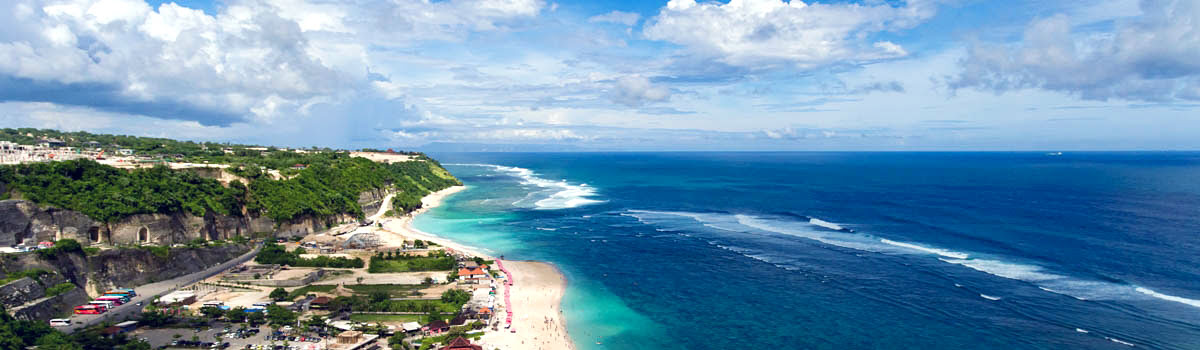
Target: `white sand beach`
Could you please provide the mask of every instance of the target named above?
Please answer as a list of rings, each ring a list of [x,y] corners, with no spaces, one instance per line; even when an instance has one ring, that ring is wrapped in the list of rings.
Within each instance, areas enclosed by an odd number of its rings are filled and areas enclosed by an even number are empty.
[[[502,308],[495,311],[501,325],[499,331],[488,331],[479,343],[486,349],[518,350],[523,349],[575,349],[566,331],[566,323],[561,310],[561,302],[566,286],[566,278],[554,265],[544,262],[503,260],[504,265],[513,276],[513,284],[510,288],[513,317],[512,329],[503,329],[506,310]],[[417,229],[412,226],[413,218],[439,205],[448,196],[463,190],[466,186],[456,186],[433,193],[423,198],[422,208],[409,215],[397,218],[379,218],[384,229],[376,232],[385,245],[401,246],[404,240],[420,239],[433,242],[448,248],[489,259],[496,259],[477,248],[464,245]],[[384,208],[390,207],[390,197],[385,199]]]
[[[550,263],[531,261],[512,261],[504,260],[504,265],[513,276],[513,284],[511,288],[511,298],[513,314],[512,329],[486,333],[478,342],[486,349],[498,348],[507,350],[530,349],[546,350],[575,349],[566,330],[566,322],[561,310],[561,302],[566,286],[566,279],[559,270]],[[503,317],[505,310],[499,310],[496,317]]]

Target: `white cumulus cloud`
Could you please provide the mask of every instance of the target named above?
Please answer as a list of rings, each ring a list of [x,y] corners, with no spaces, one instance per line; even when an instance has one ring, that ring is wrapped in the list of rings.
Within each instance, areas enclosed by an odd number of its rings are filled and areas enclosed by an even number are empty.
[[[787,2],[780,0],[733,0],[726,3],[697,3],[693,0],[671,0],[657,16],[647,21],[644,33],[646,38],[671,42],[683,46],[693,54],[713,58],[730,65],[755,68],[780,64],[786,64],[804,69],[840,62],[864,62],[906,56],[906,50],[894,43],[870,38],[875,34],[886,31],[910,28],[934,15],[934,5],[919,1],[911,1],[902,6],[845,4],[807,4],[799,0]]]
[[[631,107],[638,107],[650,102],[666,101],[670,96],[670,89],[664,86],[652,83],[647,77],[636,75],[631,75],[618,78],[614,81],[612,97],[613,101]]]
[[[589,22],[598,23],[611,23],[622,24],[628,26],[633,26],[639,21],[640,17],[639,13],[626,12],[614,10],[614,11],[600,15],[593,16],[588,19]]]
[[[1145,0],[1140,3],[1143,16],[1119,21],[1112,31],[1074,32],[1068,15],[1060,15],[1035,20],[1028,27],[1019,43],[1010,45],[978,43],[969,48],[968,56],[960,62],[961,72],[948,80],[950,88],[979,88],[1000,92],[1017,89],[1036,88],[1062,92],[1094,100],[1119,99],[1149,101],[1200,100],[1200,2],[1189,0]]]

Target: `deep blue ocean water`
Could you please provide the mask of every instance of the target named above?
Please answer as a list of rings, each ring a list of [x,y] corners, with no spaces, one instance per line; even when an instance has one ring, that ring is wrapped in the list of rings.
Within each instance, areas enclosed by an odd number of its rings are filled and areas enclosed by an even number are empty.
[[[470,187],[415,221],[418,228],[516,259],[546,260],[559,265],[570,283],[564,303],[569,331],[580,349],[713,349],[748,348],[825,349],[1200,349],[1200,153],[946,153],[496,153],[432,155]]]

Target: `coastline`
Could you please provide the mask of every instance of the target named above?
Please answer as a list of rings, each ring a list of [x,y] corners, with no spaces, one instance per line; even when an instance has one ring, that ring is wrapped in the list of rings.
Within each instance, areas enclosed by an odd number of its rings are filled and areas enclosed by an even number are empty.
[[[565,275],[555,266],[549,262],[503,260],[504,265],[510,273],[513,282],[510,288],[513,317],[512,328],[488,332],[476,343],[487,349],[515,350],[520,349],[576,349],[567,331],[561,305],[567,282]],[[478,248],[465,245],[418,229],[413,226],[414,218],[440,205],[446,197],[466,189],[466,186],[454,186],[430,194],[422,198],[422,207],[410,214],[397,218],[383,218],[379,220],[384,229],[384,240],[420,239],[433,242],[448,248],[493,260],[498,259],[490,254],[485,254]],[[500,306],[495,313],[503,325],[507,306]]]

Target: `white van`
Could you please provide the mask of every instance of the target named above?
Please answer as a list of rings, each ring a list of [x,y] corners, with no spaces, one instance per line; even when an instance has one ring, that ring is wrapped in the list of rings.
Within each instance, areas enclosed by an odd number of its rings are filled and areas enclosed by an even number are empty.
[[[58,327],[68,326],[72,325],[70,319],[50,319],[48,324],[52,327]]]

